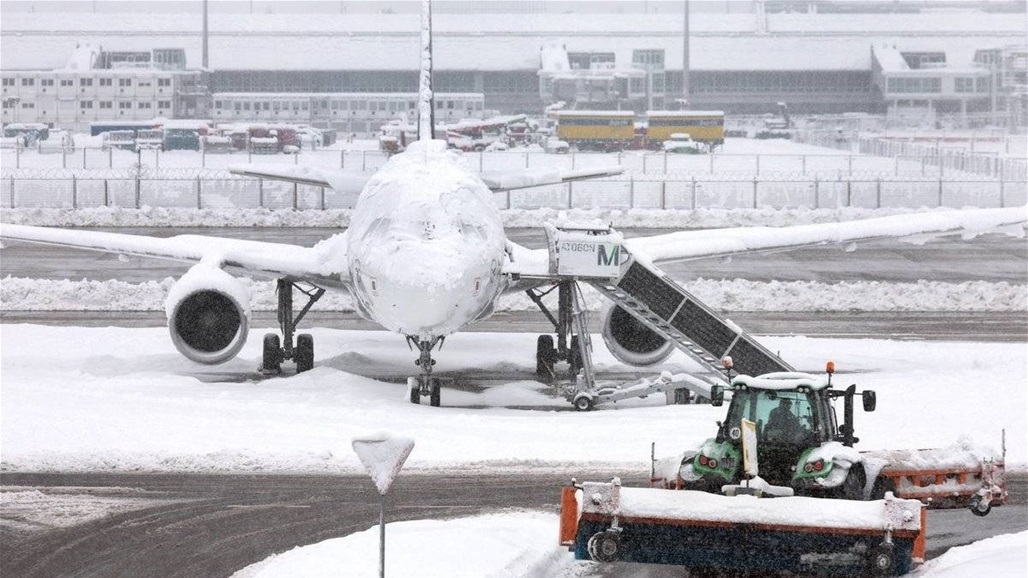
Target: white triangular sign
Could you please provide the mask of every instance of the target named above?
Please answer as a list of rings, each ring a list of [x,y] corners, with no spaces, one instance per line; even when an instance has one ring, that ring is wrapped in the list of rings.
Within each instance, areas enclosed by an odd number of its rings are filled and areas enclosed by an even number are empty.
[[[352,444],[354,450],[375,484],[381,496],[386,494],[413,448],[415,443],[413,439],[396,436],[385,432],[354,438]]]

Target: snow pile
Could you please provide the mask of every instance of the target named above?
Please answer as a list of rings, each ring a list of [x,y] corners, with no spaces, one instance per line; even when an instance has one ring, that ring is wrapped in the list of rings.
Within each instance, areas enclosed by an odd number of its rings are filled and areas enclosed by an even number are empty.
[[[1023,312],[1028,301],[1028,286],[998,282],[972,281],[960,283],[921,281],[914,283],[892,283],[857,281],[830,284],[810,281],[769,282],[701,279],[681,283],[686,290],[714,309],[724,311],[998,311]],[[7,277],[0,282],[0,311],[162,311],[167,293],[177,282],[172,278],[135,284],[116,280],[53,280]],[[237,280],[250,291],[253,311],[276,311],[275,283],[242,277]],[[312,311],[354,311],[354,303],[349,295],[333,291],[325,293]],[[498,311],[537,311],[537,306],[523,293],[503,297],[497,307]],[[606,299],[589,285],[581,288],[588,311],[601,311]]]
[[[348,227],[353,209],[303,210],[285,210],[234,208],[230,209],[214,208],[200,209],[145,207],[138,209],[111,207],[91,208],[5,208],[0,214],[0,222],[13,224],[64,227],[310,227]],[[826,223],[893,215],[950,211],[950,209],[914,209],[900,208],[878,209],[847,208],[831,209],[698,209],[694,210],[650,209],[513,209],[500,211],[505,228],[536,228],[543,222],[556,219],[562,214],[575,221],[599,220],[618,228],[658,228],[699,229],[757,225],[777,227],[817,223]]]
[[[0,529],[18,533],[29,533],[70,527],[108,516],[170,502],[170,500],[156,500],[139,489],[121,488],[52,488],[38,488],[18,486],[3,486],[0,490],[0,502],[3,514],[0,518]]]
[[[389,576],[432,576],[456,578],[543,576],[575,576],[564,573],[576,565],[570,552],[556,544],[557,516],[539,512],[511,511],[454,520],[428,520],[387,523],[386,569]],[[365,531],[289,551],[269,558],[235,573],[232,578],[291,578],[296,576],[336,578],[343,568],[345,576],[378,576],[379,528],[375,526]],[[454,555],[454,545],[459,545],[459,555]]]
[[[1004,577],[1023,576],[1028,558],[1028,531],[1015,534],[1006,534],[990,538],[971,544],[952,548],[938,558],[930,561],[909,576],[916,578],[945,578]]]

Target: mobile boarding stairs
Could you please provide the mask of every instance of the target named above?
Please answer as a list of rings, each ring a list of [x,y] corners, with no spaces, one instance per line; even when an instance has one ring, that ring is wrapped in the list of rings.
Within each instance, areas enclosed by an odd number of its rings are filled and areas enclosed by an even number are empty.
[[[624,245],[622,237],[611,228],[603,225],[566,223],[545,225],[548,239],[550,276],[558,293],[558,309],[556,318],[540,300],[548,291],[529,290],[528,294],[556,327],[558,340],[555,356],[570,362],[575,382],[563,386],[564,396],[579,410],[588,410],[598,404],[664,393],[670,403],[684,403],[691,397],[709,399],[712,384],[728,385],[728,380],[722,370],[722,360],[731,356],[734,371],[751,375],[794,370],[791,366],[760,344],[736,325],[712,310],[650,263],[635,258]],[[591,344],[580,283],[588,284],[645,326],[680,350],[708,371],[697,375],[664,373],[615,386],[597,384],[591,358]]]

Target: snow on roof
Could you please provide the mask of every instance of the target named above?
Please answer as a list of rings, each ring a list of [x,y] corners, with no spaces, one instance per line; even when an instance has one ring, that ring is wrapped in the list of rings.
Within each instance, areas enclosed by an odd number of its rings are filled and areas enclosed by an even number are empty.
[[[768,15],[768,34],[759,34],[753,14],[693,15],[689,65],[695,70],[870,70],[870,47],[902,40],[904,50],[957,50],[973,54],[974,49],[1002,42],[1023,42],[1023,25],[1010,15],[970,12],[956,14]],[[213,69],[378,70],[418,70],[419,25],[417,15],[239,14],[211,18],[210,64]],[[520,14],[515,17],[494,14],[434,15],[434,68],[445,70],[540,70],[542,48],[560,41],[569,52],[614,52],[617,64],[628,66],[636,49],[656,49],[665,51],[665,66],[672,70],[682,68],[681,21],[664,15],[554,14]],[[59,68],[79,41],[117,50],[152,50],[155,32],[161,34],[161,45],[185,48],[188,63],[201,62],[201,41],[195,15],[85,14],[4,13],[0,69],[46,70]],[[548,60],[547,66],[561,66]]]
[[[540,68],[544,71],[554,72],[569,71],[570,67],[567,52],[561,41],[552,39],[545,42],[540,49]]]
[[[635,114],[631,111],[617,111],[595,110],[583,110],[563,111],[554,111],[552,114],[558,117],[607,117],[618,118],[629,117],[634,118]]]
[[[100,46],[94,47],[89,42],[76,45],[64,67],[66,70],[78,70],[83,71],[91,69],[96,58],[101,50]]]
[[[750,388],[770,390],[792,390],[802,386],[817,390],[823,389],[829,385],[826,377],[797,372],[777,372],[754,377],[746,375],[737,376],[732,381],[732,385],[744,385]]]
[[[910,70],[911,69],[899,50],[894,46],[874,47],[874,54],[879,64],[885,72],[897,72]]]
[[[648,118],[659,117],[676,117],[687,118],[699,116],[724,116],[724,111],[718,110],[694,110],[672,111],[663,111],[654,110],[645,112]]]

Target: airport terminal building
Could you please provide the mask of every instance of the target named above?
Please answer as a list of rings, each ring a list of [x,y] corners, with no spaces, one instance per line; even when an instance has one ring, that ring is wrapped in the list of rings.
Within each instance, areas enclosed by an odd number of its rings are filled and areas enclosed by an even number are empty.
[[[685,17],[681,2],[651,2],[653,11],[638,11],[640,3],[610,2],[607,9],[624,13],[559,12],[546,2],[438,3],[434,21],[434,90],[451,95],[447,117],[475,117],[492,112],[541,114],[546,106],[563,101],[568,108],[605,110],[716,109],[731,114],[773,113],[781,101],[795,114],[859,112],[918,117],[944,115],[969,124],[1025,124],[1027,59],[1024,2],[983,2],[916,11],[855,13],[838,8],[856,4],[864,9],[894,2],[735,2],[721,12],[697,9]],[[211,14],[206,44],[199,14],[62,14],[5,11],[0,39],[3,122],[48,122],[77,131],[94,120],[165,117],[247,121],[281,119],[363,133],[410,109],[406,104],[417,87],[419,17],[415,12],[294,14]]]

